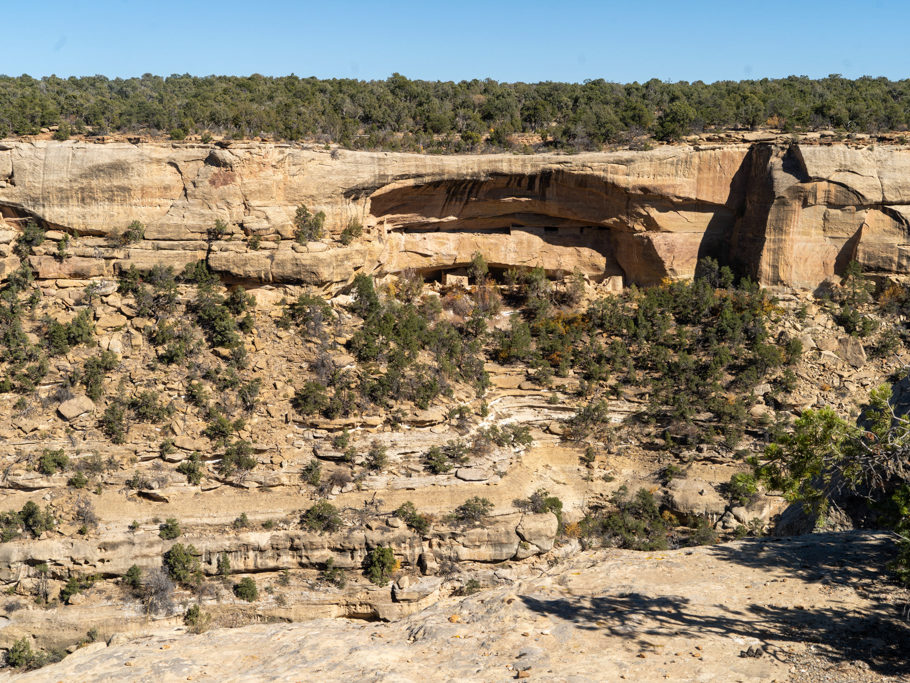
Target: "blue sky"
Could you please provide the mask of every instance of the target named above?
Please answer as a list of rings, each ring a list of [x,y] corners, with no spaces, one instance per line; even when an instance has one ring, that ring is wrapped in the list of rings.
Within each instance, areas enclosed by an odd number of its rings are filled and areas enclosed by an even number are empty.
[[[756,2],[679,0],[650,2],[539,1],[363,2],[294,2],[274,0],[219,1],[49,0],[35,4],[5,1],[1,5],[4,31],[0,72],[7,75],[60,76],[102,74],[111,77],[177,73],[246,75],[251,74],[384,79],[395,71],[412,78],[443,80],[490,78],[505,81],[580,81],[597,78],[621,82],[650,79],[704,81],[801,75],[885,76],[894,79],[910,77],[910,2],[893,0]]]

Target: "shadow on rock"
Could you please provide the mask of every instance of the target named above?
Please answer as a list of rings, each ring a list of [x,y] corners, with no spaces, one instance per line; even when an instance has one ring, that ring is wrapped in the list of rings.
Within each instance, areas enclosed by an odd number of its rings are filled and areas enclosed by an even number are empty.
[[[527,607],[534,612],[572,622],[578,628],[603,631],[647,645],[649,637],[671,635],[695,638],[712,635],[754,638],[764,642],[763,653],[787,662],[789,654],[779,648],[780,643],[812,643],[816,654],[837,662],[862,660],[875,672],[887,675],[910,675],[910,623],[903,619],[901,606],[879,599],[877,605],[864,612],[849,609],[823,608],[755,604],[713,605],[706,614],[705,605],[693,605],[688,598],[676,596],[651,596],[640,593],[626,593],[612,596],[546,599],[529,596],[522,597]],[[788,539],[765,539],[715,546],[705,549],[722,561],[787,574],[808,582],[822,582],[833,587],[848,585],[865,586],[881,579],[894,547],[886,534],[855,533],[810,535]]]

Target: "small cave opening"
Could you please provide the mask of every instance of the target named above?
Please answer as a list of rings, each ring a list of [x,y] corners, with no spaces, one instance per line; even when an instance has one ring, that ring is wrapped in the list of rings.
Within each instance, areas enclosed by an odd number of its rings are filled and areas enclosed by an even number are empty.
[[[435,268],[417,271],[417,274],[428,284],[432,284],[447,285],[449,278],[446,276],[452,276],[467,277],[467,269],[464,267],[454,267],[452,268]]]

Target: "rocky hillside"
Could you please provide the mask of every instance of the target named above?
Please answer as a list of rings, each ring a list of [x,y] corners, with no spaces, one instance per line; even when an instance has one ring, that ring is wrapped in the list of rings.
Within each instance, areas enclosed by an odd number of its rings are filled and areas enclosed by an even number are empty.
[[[545,582],[521,588],[524,602],[584,575],[593,597],[619,570],[601,555],[578,553],[602,546],[672,554],[682,573],[696,547],[738,537],[812,530],[814,521],[792,512],[780,496],[757,488],[746,463],[806,408],[829,405],[854,419],[873,387],[898,376],[910,357],[901,336],[910,301],[903,286],[900,168],[910,151],[803,145],[742,145],[573,156],[427,157],[304,149],[267,144],[217,146],[14,142],[0,152],[4,271],[0,289],[0,488],[1,644],[8,662],[29,669],[84,647],[79,656],[130,637],[261,624],[270,638],[280,623],[335,617],[393,621],[433,608],[380,633],[420,628],[466,597],[471,611],[510,602],[504,585],[545,572]],[[778,675],[783,668],[766,660],[742,670],[759,681]],[[766,284],[814,287],[760,289],[749,274]],[[547,569],[566,561],[580,574]],[[586,626],[563,634],[573,643]],[[592,566],[609,568],[596,582]],[[338,634],[366,632],[348,624]],[[721,571],[708,561],[698,571]]]

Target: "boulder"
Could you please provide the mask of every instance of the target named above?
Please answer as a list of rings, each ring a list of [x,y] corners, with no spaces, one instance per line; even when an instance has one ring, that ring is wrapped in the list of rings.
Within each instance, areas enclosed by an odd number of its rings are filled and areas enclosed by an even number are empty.
[[[121,328],[127,324],[127,318],[123,315],[116,313],[100,316],[96,322],[96,327],[103,330],[108,329],[114,329]]]
[[[204,439],[196,439],[185,436],[179,436],[173,440],[176,448],[186,451],[198,451],[205,452],[208,448],[208,441]]]
[[[864,348],[861,342],[858,338],[850,336],[846,336],[839,339],[836,351],[836,355],[855,368],[859,368],[866,364],[867,357]]]
[[[559,526],[559,521],[555,514],[549,513],[541,514],[525,514],[515,530],[521,540],[531,544],[543,552],[549,551],[553,546]]]
[[[458,537],[457,544],[453,545],[450,552],[448,548],[439,548],[443,556],[453,554],[456,561],[499,562],[513,558],[518,551],[520,539],[516,533],[517,515],[508,515],[497,519],[488,526],[483,526],[467,529]]]
[[[674,513],[685,515],[720,515],[726,510],[726,502],[709,482],[694,478],[683,478],[671,481],[667,488],[667,504]]]
[[[425,599],[437,593],[442,583],[442,578],[431,576],[422,577],[415,579],[405,576],[400,579],[392,588],[392,599],[397,602],[414,602]]]
[[[79,417],[84,414],[92,412],[95,407],[94,402],[85,395],[75,397],[63,402],[58,406],[57,410],[61,417],[67,421],[71,421]]]

